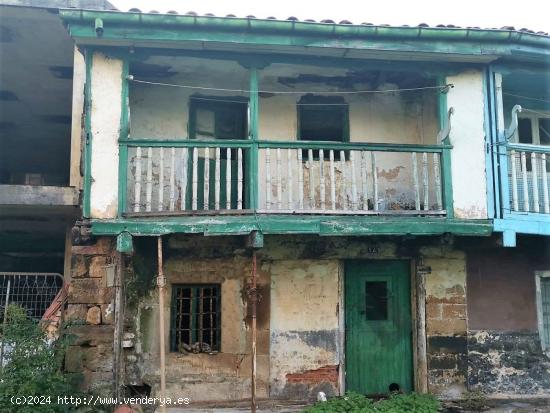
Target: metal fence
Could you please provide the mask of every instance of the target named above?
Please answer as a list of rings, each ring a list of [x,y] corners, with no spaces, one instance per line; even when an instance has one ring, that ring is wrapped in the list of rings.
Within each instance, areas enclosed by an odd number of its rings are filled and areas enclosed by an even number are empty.
[[[18,305],[26,309],[28,316],[39,321],[50,306],[59,292],[63,287],[64,280],[62,275],[58,273],[7,272],[0,272],[0,320],[3,319],[6,303]]]

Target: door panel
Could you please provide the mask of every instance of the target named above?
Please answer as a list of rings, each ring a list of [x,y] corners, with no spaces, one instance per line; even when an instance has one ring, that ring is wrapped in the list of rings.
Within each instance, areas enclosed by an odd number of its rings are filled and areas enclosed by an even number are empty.
[[[410,294],[410,282],[409,263],[405,261],[381,261],[351,261],[346,263],[345,278],[346,361],[346,389],[366,394],[387,393],[390,385],[395,382],[401,390],[412,391],[412,328]]]

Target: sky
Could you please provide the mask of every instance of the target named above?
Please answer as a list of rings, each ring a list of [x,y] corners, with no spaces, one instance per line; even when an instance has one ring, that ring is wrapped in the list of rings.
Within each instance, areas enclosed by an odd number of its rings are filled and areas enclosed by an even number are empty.
[[[550,32],[550,0],[527,0],[515,1],[493,0],[381,0],[377,1],[339,0],[330,1],[324,0],[273,0],[269,1],[253,0],[109,0],[122,11],[135,7],[143,11],[157,10],[162,13],[172,10],[182,13],[193,11],[199,14],[212,13],[216,15],[234,14],[239,17],[251,15],[261,18],[272,16],[282,19],[292,16],[302,20],[308,18],[316,20],[329,19],[336,21],[348,20],[354,23],[368,22],[373,24],[414,25],[425,23],[430,25],[449,24],[460,26],[476,26],[486,28],[499,28],[503,26],[513,26],[517,29],[526,28],[536,31]]]

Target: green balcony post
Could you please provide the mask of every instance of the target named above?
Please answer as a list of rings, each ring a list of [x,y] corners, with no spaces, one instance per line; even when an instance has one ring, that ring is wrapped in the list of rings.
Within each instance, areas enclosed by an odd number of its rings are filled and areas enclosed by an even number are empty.
[[[448,147],[442,149],[442,157],[441,162],[443,181],[442,180],[443,188],[443,196],[445,209],[447,213],[447,218],[454,219],[454,208],[453,199],[452,180],[451,157],[451,149]],[[446,126],[446,122],[448,122],[447,94],[447,90],[443,90],[439,93],[438,100],[438,114],[440,130],[443,130]],[[446,78],[442,76],[438,78],[438,86],[446,86]],[[451,144],[449,137],[447,135],[441,143],[447,146]]]
[[[129,85],[128,81],[129,67],[129,62],[126,58],[123,63],[121,80],[122,84],[121,91],[121,105],[120,128],[120,132],[119,139],[124,141],[128,139],[129,135]],[[118,195],[118,216],[121,217],[126,212],[127,192],[128,144],[119,142],[119,172]]]
[[[249,130],[249,138],[252,142],[251,148],[249,150],[246,157],[247,163],[247,177],[246,181],[247,185],[246,197],[247,203],[247,208],[254,210],[258,208],[258,155],[259,151],[258,140],[259,136],[258,135],[259,118],[258,114],[259,104],[258,81],[258,69],[253,66],[249,68],[250,78],[250,88],[249,117],[250,121]]]

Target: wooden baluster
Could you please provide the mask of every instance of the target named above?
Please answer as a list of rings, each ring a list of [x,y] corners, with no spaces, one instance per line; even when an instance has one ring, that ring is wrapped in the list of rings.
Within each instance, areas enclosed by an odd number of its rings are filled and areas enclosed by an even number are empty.
[[[242,161],[243,157],[242,148],[238,148],[237,152],[238,164],[238,173],[237,178],[238,176],[237,189],[237,209],[241,210],[243,207],[243,201],[242,203],[243,195],[243,168]]]
[[[549,190],[548,185],[547,167],[547,163],[546,154],[542,152],[541,157],[541,169],[542,177],[543,193],[544,209],[544,213],[548,214],[550,211]]]
[[[368,209],[368,188],[367,165],[367,158],[366,160],[367,152],[365,151],[361,151],[361,170],[362,192],[363,200],[362,205],[362,209],[366,212]]]
[[[185,211],[186,207],[187,188],[188,182],[188,148],[183,146],[182,151],[182,156],[181,191],[181,202],[180,209]]]
[[[418,166],[417,153],[412,151],[411,155],[412,171],[413,181],[413,185],[415,196],[415,210],[418,211],[421,209],[420,206],[420,193],[418,175]]]
[[[374,211],[378,211],[379,208],[378,203],[378,169],[376,165],[376,156],[375,152],[371,152],[371,164],[373,179],[373,197]]]
[[[158,211],[162,211],[163,209],[164,195],[164,148],[160,146],[159,165],[159,178],[158,201]]]
[[[266,148],[265,150],[266,184],[266,209],[271,209],[271,195],[272,191],[271,172],[271,168],[270,163],[271,165],[270,154],[270,148]]]
[[[169,207],[170,211],[174,211],[175,207],[175,147],[171,147],[171,155],[170,176],[170,202]]]
[[[429,204],[429,178],[428,159],[427,154],[425,151],[422,155],[423,172],[422,173],[423,177],[423,181],[424,203],[424,208],[422,208],[426,211],[430,209]]]
[[[304,189],[303,172],[302,155],[302,151],[301,149],[297,149],[298,167],[298,185],[299,205],[299,209],[302,210],[304,209]]]
[[[141,165],[142,160],[141,147],[136,147],[136,159],[135,175],[134,198],[134,212],[139,212],[140,210],[141,184],[142,174],[142,163]]]
[[[342,195],[342,207],[344,211],[348,210],[347,188],[346,169],[346,162],[345,153],[342,149],[339,154],[340,156],[340,165],[342,176],[342,184],[340,190],[340,191]]]
[[[192,209],[193,211],[197,210],[198,206],[198,154],[199,148],[191,148],[192,154],[193,163],[192,168]]]
[[[149,146],[148,150],[147,169],[146,195],[146,212],[151,212],[152,208],[152,172],[153,166],[152,162],[153,154],[153,148]]]
[[[510,168],[511,166],[512,189],[512,195],[513,211],[519,211],[519,200],[518,195],[517,178],[516,163],[517,159],[516,152],[517,151],[511,150],[510,155],[511,163]]]
[[[206,147],[204,150],[204,177],[203,200],[203,209],[208,211],[209,207],[209,201],[210,179],[210,148]]]
[[[231,148],[227,148],[226,153],[226,159],[227,157],[226,164],[226,209],[229,210],[231,209],[231,191],[232,187],[231,182],[231,160],[232,156],[231,152]]]
[[[336,190],[335,175],[334,154],[334,150],[331,149],[329,152],[329,160],[330,178],[330,182],[331,204],[331,208],[333,211],[336,210]]]
[[[293,178],[292,163],[293,165],[292,158],[292,149],[288,148],[287,151],[287,180],[288,202],[288,210],[292,210],[293,208]]]
[[[523,203],[525,213],[530,211],[529,193],[528,188],[527,170],[526,159],[526,153],[522,151],[520,154],[521,154],[521,165],[522,171],[523,193],[523,198],[524,196]]]
[[[539,196],[538,177],[536,161],[537,163],[536,153],[531,151],[532,178],[533,198],[533,202],[534,212],[538,213],[539,211],[540,213]]]
[[[215,151],[215,210],[219,210],[220,208],[220,187],[221,186],[220,177],[221,173],[220,168],[220,148],[216,146]]]
[[[315,194],[313,170],[313,151],[312,149],[308,149],[308,154],[309,176],[309,206],[311,210],[315,209]]]
[[[319,153],[319,162],[320,172],[319,176],[320,180],[320,194],[321,210],[325,211],[326,209],[326,203],[325,186],[324,165],[324,150],[320,148]]]
[[[439,159],[440,154],[434,151],[433,156],[433,168],[435,185],[436,199],[436,204],[437,210],[443,210],[442,201],[442,189],[441,185],[440,166],[440,157]]]
[[[357,184],[356,180],[355,161],[355,151],[350,151],[350,163],[351,169],[352,191],[352,208],[353,210],[357,210]]]
[[[277,148],[276,152],[277,170],[277,209],[280,210],[282,209],[282,173],[281,168],[282,170],[281,161],[281,149]]]

